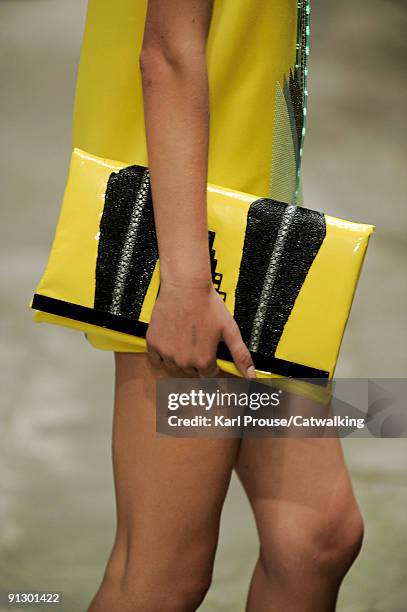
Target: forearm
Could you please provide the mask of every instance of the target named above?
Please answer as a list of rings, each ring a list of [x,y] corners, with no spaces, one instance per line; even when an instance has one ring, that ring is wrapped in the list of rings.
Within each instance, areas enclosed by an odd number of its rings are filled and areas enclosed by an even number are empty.
[[[206,61],[206,45],[212,13],[213,0],[149,0],[140,63],[143,87],[145,124],[152,193],[160,259],[161,287],[153,308],[146,336],[149,354],[153,364],[164,364],[171,375],[215,376],[218,372],[216,353],[219,341],[225,342],[237,367],[243,376],[255,377],[251,356],[243,341],[238,327],[221,296],[216,292],[211,280],[206,204],[209,137],[209,91]]]
[[[160,258],[161,278],[176,283],[200,284],[210,281],[210,267],[208,245],[206,197],[209,136],[209,86],[204,48],[194,52],[180,53],[173,62],[157,49],[142,53],[140,60],[143,88],[146,135],[155,220]]]

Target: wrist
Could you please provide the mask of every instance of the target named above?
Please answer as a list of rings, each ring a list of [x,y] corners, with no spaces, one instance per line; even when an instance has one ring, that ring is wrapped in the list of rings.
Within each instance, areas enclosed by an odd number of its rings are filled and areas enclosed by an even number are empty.
[[[161,278],[160,287],[165,288],[177,290],[196,292],[211,292],[213,288],[212,279],[187,279],[183,278],[178,279],[170,278],[172,279],[165,278]]]
[[[180,287],[204,287],[212,285],[211,265],[208,251],[199,257],[197,253],[187,256],[186,254],[180,259],[178,255],[172,258],[168,257],[160,258],[160,281],[166,283]]]

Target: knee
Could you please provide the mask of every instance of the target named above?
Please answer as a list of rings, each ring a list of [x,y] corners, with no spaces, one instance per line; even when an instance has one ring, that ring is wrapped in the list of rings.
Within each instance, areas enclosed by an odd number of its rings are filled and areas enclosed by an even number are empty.
[[[302,521],[297,518],[297,522],[289,523],[283,528],[274,533],[261,544],[261,558],[267,572],[279,575],[283,578],[298,576],[298,572],[318,574],[328,579],[342,579],[358,555],[362,544],[364,531],[363,520],[359,509],[355,503],[348,510],[345,516],[328,512],[317,519]]]
[[[314,564],[316,571],[328,576],[342,578],[350,568],[358,555],[362,545],[364,530],[363,518],[356,504],[351,507],[345,516],[337,517],[335,515],[323,522],[320,528],[314,533],[309,534],[307,545],[308,552],[312,555],[311,560]]]

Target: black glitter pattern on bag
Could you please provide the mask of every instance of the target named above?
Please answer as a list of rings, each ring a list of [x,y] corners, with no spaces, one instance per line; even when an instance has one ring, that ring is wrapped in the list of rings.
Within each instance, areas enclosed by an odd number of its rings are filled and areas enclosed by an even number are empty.
[[[324,214],[297,206],[284,230],[281,222],[283,218],[287,218],[288,205],[268,199],[261,199],[252,203],[249,210],[243,253],[236,293],[235,311],[234,316],[241,330],[244,341],[249,347],[255,334],[254,325],[261,298],[266,294],[266,304],[259,339],[254,349],[267,356],[274,356],[284,328],[307,274],[326,235],[326,226]],[[264,290],[274,259],[277,262],[273,271],[273,281],[268,292]],[[286,232],[282,241],[281,232]]]
[[[96,280],[94,308],[138,320],[142,306],[158,257],[158,251],[148,170],[142,166],[130,166],[110,175],[106,188],[104,208],[100,224],[100,233],[96,266]]]
[[[235,297],[234,317],[240,329],[244,342],[249,345],[255,316],[264,281],[286,204],[275,202],[270,206],[270,199],[262,198],[251,203],[248,213],[244,245]]]

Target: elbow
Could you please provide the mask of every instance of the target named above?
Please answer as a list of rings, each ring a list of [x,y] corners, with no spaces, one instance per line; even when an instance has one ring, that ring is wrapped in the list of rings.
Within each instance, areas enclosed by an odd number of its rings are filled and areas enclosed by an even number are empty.
[[[145,73],[149,68],[152,64],[152,62],[155,58],[155,54],[153,53],[153,49],[149,48],[150,47],[143,46],[141,49],[139,56],[139,66],[141,73]]]
[[[180,47],[161,44],[152,44],[148,43],[143,45],[139,55],[139,68],[143,79],[147,77],[155,76],[155,77],[170,73],[181,75],[185,73],[198,72],[206,65],[205,50],[196,49],[195,53],[191,53],[191,49],[186,50]]]
[[[164,54],[160,52],[160,50],[154,47],[143,46],[139,55],[139,67],[141,74],[143,77],[159,70],[161,65],[165,65],[165,58]]]

